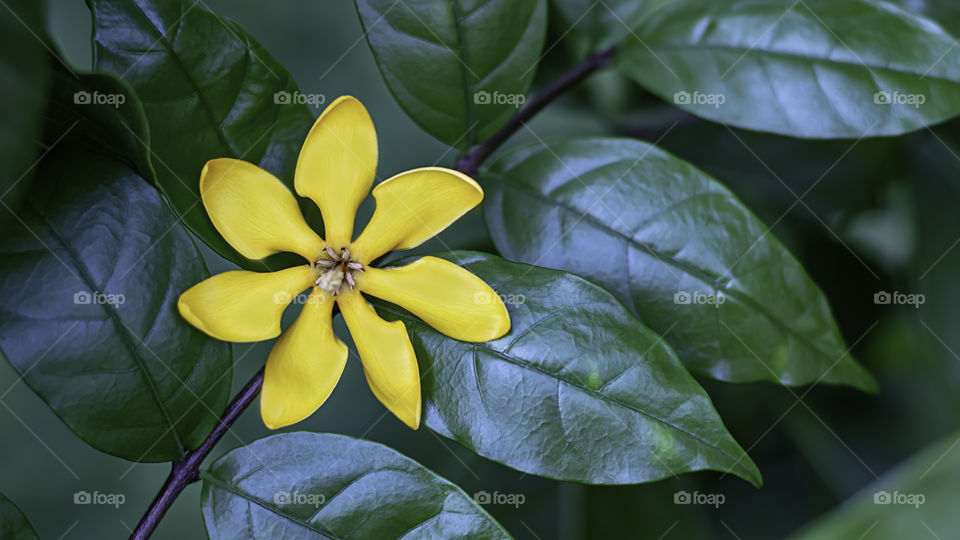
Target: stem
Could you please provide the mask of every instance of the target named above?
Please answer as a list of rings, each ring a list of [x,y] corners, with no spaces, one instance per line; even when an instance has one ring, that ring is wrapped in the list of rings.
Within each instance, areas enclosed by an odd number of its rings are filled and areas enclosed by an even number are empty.
[[[131,535],[131,540],[145,540],[152,534],[179,494],[190,484],[199,479],[199,468],[201,464],[243,412],[253,401],[262,387],[264,371],[261,368],[230,403],[213,431],[199,447],[187,453],[180,461],[174,462],[170,473],[159,492]]]
[[[171,471],[157,495],[131,535],[130,540],[146,540],[155,530],[159,523],[181,492],[190,484],[199,479],[199,467],[224,435],[256,397],[262,388],[264,372],[261,368],[230,403],[213,431],[200,447],[185,454],[182,459],[173,463]],[[605,51],[591,55],[580,64],[563,74],[549,85],[529,103],[520,109],[517,113],[500,131],[478,145],[470,152],[457,160],[456,168],[468,176],[474,176],[482,163],[526,122],[561,94],[606,65],[615,53],[615,47]]]
[[[617,48],[613,47],[602,52],[596,53],[586,58],[583,62],[566,72],[546,87],[532,100],[521,108],[517,113],[504,127],[491,137],[478,145],[467,154],[462,156],[457,160],[455,168],[471,177],[475,176],[480,166],[486,159],[521,127],[547,105],[563,93],[606,65],[616,52]]]

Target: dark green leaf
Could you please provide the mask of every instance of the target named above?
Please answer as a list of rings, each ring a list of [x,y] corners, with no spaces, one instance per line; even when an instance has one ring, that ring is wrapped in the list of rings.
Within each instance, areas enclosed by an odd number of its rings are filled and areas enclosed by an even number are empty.
[[[150,124],[152,153],[160,187],[179,216],[200,238],[221,255],[242,266],[263,271],[265,263],[245,259],[223,240],[208,218],[199,197],[199,176],[205,162],[213,158],[233,157],[257,164],[292,186],[293,171],[300,148],[313,119],[306,105],[277,100],[278,91],[292,96],[299,92],[290,74],[275,61],[237,23],[227,21],[189,0],[89,0],[94,18],[94,42],[97,69],[117,74],[130,83],[140,96]],[[284,266],[283,262],[274,261],[269,267]]]
[[[866,538],[881,540],[897,540],[907,538],[948,538],[954,536],[957,529],[957,487],[960,483],[960,454],[956,447],[960,433],[955,433],[943,440],[924,449],[865,488],[841,506],[791,538],[815,540],[825,539]]]
[[[22,512],[12,501],[2,494],[0,494],[0,538],[7,540],[30,540],[34,539],[39,540],[39,537],[26,517]]]
[[[338,434],[295,432],[270,436],[229,452],[203,473],[203,514],[209,535],[213,540],[243,538],[509,538],[507,532],[458,487],[410,459],[383,445]]]
[[[43,125],[43,112],[46,108],[51,60],[42,40],[43,14],[43,2],[36,0],[14,0],[0,7],[0,19],[0,78],[3,82],[3,97],[0,101],[0,151],[0,202],[5,208],[0,214],[0,223],[6,231],[15,220],[11,215],[19,206],[28,188],[30,179],[40,147],[38,143]]]
[[[608,292],[570,273],[508,262],[490,254],[453,252],[443,255],[486,281],[503,297],[511,316],[511,332],[496,341],[478,344],[450,340],[414,317],[389,306],[381,309],[389,317],[403,319],[411,335],[421,370],[426,405],[424,419],[425,425],[486,457],[525,472],[557,479],[597,484],[625,484],[651,481],[686,472],[709,469],[735,474],[759,486],[761,481],[758,469],[725,429],[708,396],[686,370],[669,346],[641,323]]]
[[[379,68],[390,90],[407,113],[425,130],[443,142],[463,150],[491,136],[509,120],[523,101],[534,76],[545,38],[546,20],[546,0],[428,0],[417,2],[397,2],[393,0],[356,0],[359,14]]]
[[[646,18],[621,48],[618,63],[625,73],[662,98],[704,118],[747,128],[802,137],[850,137],[902,134],[960,114],[960,48],[955,47],[956,37],[936,23],[883,2],[864,0],[809,0],[795,3],[785,0],[696,0],[672,3]]]
[[[128,165],[137,174],[152,183],[156,181],[156,175],[149,154],[149,127],[139,98],[130,86],[122,80],[108,74],[72,74],[58,68],[54,73],[54,80],[47,117],[46,133],[48,145],[69,141],[89,145],[95,152],[100,152]]]
[[[560,141],[552,145],[525,148],[502,157],[481,177],[488,194],[484,212],[495,244],[506,258],[574,272],[606,287],[629,306],[650,328],[665,336],[691,370],[733,383],[766,380],[792,385],[826,382],[874,390],[874,379],[850,357],[823,294],[787,250],[727,189],[694,167],[650,145],[633,140],[596,138]]]
[[[576,40],[581,53],[594,51],[614,45],[628,35],[650,9],[652,5],[661,0],[606,0],[602,2],[594,0],[551,0],[564,26],[563,38]]]
[[[171,461],[202,442],[215,424],[229,396],[232,368],[231,351],[228,343],[212,340],[183,321],[175,308],[179,294],[209,274],[187,231],[170,214],[157,191],[125,165],[78,145],[61,144],[43,160],[34,188],[19,214],[19,230],[0,240],[0,299],[0,349],[30,386],[78,436],[99,450],[135,461]]]

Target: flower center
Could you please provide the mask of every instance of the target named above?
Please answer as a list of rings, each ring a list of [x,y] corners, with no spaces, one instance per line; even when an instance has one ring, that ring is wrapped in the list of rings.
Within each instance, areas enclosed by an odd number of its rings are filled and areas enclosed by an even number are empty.
[[[351,258],[350,250],[346,248],[341,248],[337,251],[327,246],[320,258],[315,261],[314,266],[319,272],[319,276],[314,285],[332,296],[336,296],[345,282],[352,291],[356,285],[355,273],[365,271],[364,266]]]

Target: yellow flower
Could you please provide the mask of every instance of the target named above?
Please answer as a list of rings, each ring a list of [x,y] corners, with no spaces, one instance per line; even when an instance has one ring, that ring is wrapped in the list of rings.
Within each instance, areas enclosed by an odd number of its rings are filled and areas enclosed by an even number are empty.
[[[209,160],[200,176],[201,199],[216,229],[243,256],[257,260],[280,251],[300,254],[309,264],[269,273],[230,271],[209,278],[181,294],[177,307],[188,322],[216,339],[235,342],[254,342],[278,337],[267,360],[260,410],[265,426],[273,430],[299,422],[312,414],[329,396],[342,374],[348,354],[346,346],[335,337],[331,326],[333,305],[338,304],[357,348],[370,389],[389,410],[414,430],[419,426],[421,415],[420,377],[415,354],[403,323],[381,320],[361,292],[401,306],[451,338],[478,343],[503,336],[511,325],[505,306],[487,284],[463,268],[436,257],[424,257],[403,267],[378,269],[368,265],[391,250],[412,248],[431,238],[482,201],[483,191],[474,180],[454,170],[432,167],[409,170],[380,183],[372,190],[377,208],[365,229],[354,241],[353,228],[357,209],[372,187],[378,155],[376,132],[368,112],[358,100],[346,95],[333,102],[313,125],[300,152],[295,174],[295,192],[314,201],[321,210],[327,238],[322,240],[306,223],[291,192],[280,180],[253,164],[233,159]],[[280,315],[294,297],[308,288],[313,288],[296,321],[281,336]]]

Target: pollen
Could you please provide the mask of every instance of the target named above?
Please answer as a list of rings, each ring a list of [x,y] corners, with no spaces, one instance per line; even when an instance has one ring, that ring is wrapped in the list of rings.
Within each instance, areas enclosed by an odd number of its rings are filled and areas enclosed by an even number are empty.
[[[318,270],[319,275],[315,282],[315,286],[333,296],[337,296],[344,283],[352,290],[356,287],[356,279],[355,274],[364,272],[365,270],[362,264],[352,259],[349,248],[341,248],[339,251],[327,246],[321,256],[314,263],[314,267]]]

